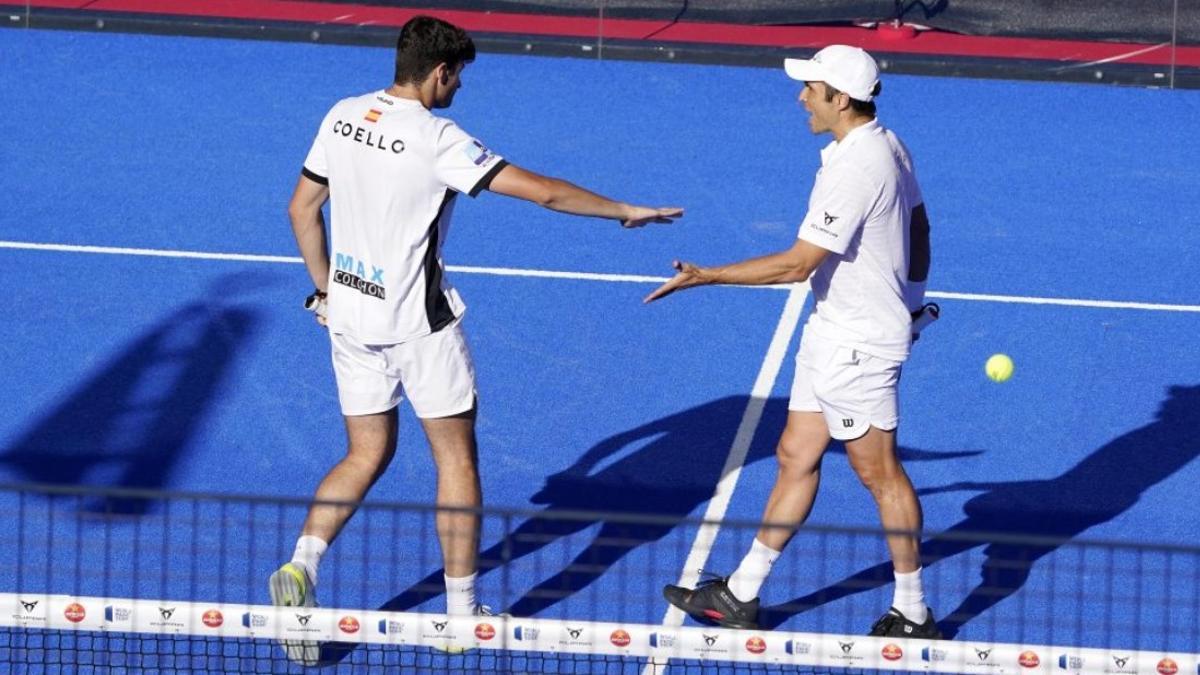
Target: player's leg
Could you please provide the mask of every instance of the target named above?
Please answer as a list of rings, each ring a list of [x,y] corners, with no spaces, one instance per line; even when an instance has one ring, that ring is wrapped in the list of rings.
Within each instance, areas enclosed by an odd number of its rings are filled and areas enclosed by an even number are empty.
[[[897,572],[911,573],[919,567],[918,536],[922,515],[915,492],[896,454],[896,429],[898,425],[898,387],[901,363],[875,357],[844,345],[825,343],[820,347],[821,359],[820,373],[815,379],[815,394],[819,399],[830,436],[844,443],[851,466],[875,499],[885,529],[905,532],[888,535],[888,544]]]
[[[790,397],[787,423],[776,447],[777,474],[763,513],[761,526],[751,547],[727,582],[734,596],[745,603],[755,600],[773,565],[798,528],[808,519],[819,488],[821,463],[831,439],[814,387],[817,381],[820,350],[814,348],[814,340],[804,340],[797,355],[797,364]]]
[[[387,347],[363,344],[345,335],[331,334],[331,353],[348,442],[345,456],[323,477],[317,489],[290,562],[281,567],[271,578],[270,589],[274,604],[289,606],[314,606],[319,563],[328,546],[338,535],[370,488],[390,463],[396,449],[398,423],[396,409],[401,397],[400,374],[389,369]]]
[[[875,500],[883,528],[889,531],[887,542],[893,563],[896,582],[892,608],[872,626],[871,635],[938,638],[940,634],[924,599],[919,548],[922,513],[917,495],[897,455],[896,430],[898,426],[898,388],[901,364],[840,346],[830,370],[831,374],[817,391],[829,411],[827,417],[832,435],[844,443],[851,466]]]
[[[726,582],[730,591],[739,601],[747,603],[756,601],[773,565],[798,528],[806,521],[811,511],[819,487],[821,461],[830,441],[830,436],[823,417],[820,413],[794,409],[789,411],[787,423],[776,448],[777,469],[776,478],[762,515],[762,524],[750,549]],[[797,399],[793,397],[791,406],[798,405]]]
[[[896,430],[885,431],[872,426],[862,437],[844,442],[852,467],[875,499],[883,528],[889,531],[887,541],[893,564],[896,583],[892,606],[872,627],[871,635],[937,638],[941,637],[924,597],[919,546],[920,531],[922,526],[922,510],[914,489],[896,454]]]
[[[810,513],[819,485],[821,459],[830,442],[830,435],[813,390],[814,367],[812,349],[803,341],[797,357],[787,422],[776,449],[777,473],[775,482],[766,504],[760,528],[750,549],[730,577],[705,580],[694,589],[671,585],[664,587],[664,598],[697,620],[735,628],[757,628],[759,592],[783,548]]]
[[[321,556],[341,531],[369,490],[388,467],[395,454],[398,434],[397,407],[402,397],[400,373],[391,362],[396,345],[368,345],[346,335],[331,334],[331,355],[348,442],[345,456],[326,474],[319,484],[295,549],[292,562],[304,568],[315,586]]]
[[[345,421],[350,443],[347,453],[323,478],[316,491],[290,562],[281,567],[271,578],[270,589],[274,604],[285,606],[316,606],[315,593],[320,559],[351,517],[371,487],[387,468],[395,452],[397,432],[397,412],[393,409],[388,412],[362,416],[346,416]]]
[[[846,451],[853,469],[876,502],[883,528],[893,533],[886,538],[896,572],[907,573],[915,571],[920,567],[919,544],[919,533],[922,527],[922,510],[914,488],[896,454],[896,430],[885,431],[871,426],[863,436],[845,442]]]
[[[436,527],[442,550],[447,589],[447,611],[451,614],[463,614],[475,611],[476,606],[474,590],[480,532],[480,518],[476,510],[482,506],[482,494],[478,469],[477,450],[474,428],[475,422],[475,407],[454,416],[421,420],[430,443],[437,472],[437,504]]]
[[[397,408],[393,408],[385,412],[366,415],[348,415],[344,417],[348,440],[347,453],[326,475],[319,485],[302,530],[302,535],[315,537],[329,544],[336,538],[368,492],[390,464],[396,451],[398,432]]]
[[[763,525],[758,531],[756,539],[776,551],[782,551],[800,525],[805,522],[811,511],[819,487],[821,461],[830,441],[830,435],[823,416],[818,412],[789,410],[787,424],[776,447],[777,475],[762,516]]]
[[[436,528],[442,549],[447,593],[447,613],[466,614],[478,611],[474,588],[477,571],[480,519],[477,511],[482,503],[475,432],[476,400],[474,369],[461,325],[455,324],[414,342],[402,358],[404,387],[428,438],[437,472],[437,502]]]
[[[370,489],[387,468],[395,454],[398,425],[396,407],[400,399],[399,375],[388,372],[384,347],[365,345],[341,335],[331,335],[331,347],[340,400],[348,441],[346,454],[322,479],[316,491],[291,560],[279,568],[269,579],[269,589],[273,605],[310,607],[317,606],[316,591],[320,558],[353,514]],[[284,640],[283,644],[290,660],[307,665],[315,665],[321,656],[317,641]]]

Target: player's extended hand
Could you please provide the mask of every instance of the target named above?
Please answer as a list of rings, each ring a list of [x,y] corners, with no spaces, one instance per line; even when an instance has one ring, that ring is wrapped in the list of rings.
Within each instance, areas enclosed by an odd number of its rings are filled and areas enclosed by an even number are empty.
[[[713,279],[708,269],[699,267],[691,263],[678,261],[673,261],[673,267],[677,270],[677,274],[644,298],[644,303],[648,303],[666,296],[678,290],[700,285],[713,283]]]
[[[683,216],[684,209],[675,207],[655,208],[635,206],[631,206],[626,218],[620,220],[622,227],[629,228],[641,227],[649,223],[671,223],[676,219]]]

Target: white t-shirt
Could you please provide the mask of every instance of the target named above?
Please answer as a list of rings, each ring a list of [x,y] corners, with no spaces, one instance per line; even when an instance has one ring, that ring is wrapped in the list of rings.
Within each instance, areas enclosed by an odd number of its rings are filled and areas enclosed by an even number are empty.
[[[894,134],[873,120],[851,131],[840,141],[831,143],[821,151],[822,167],[817,173],[806,216],[797,236],[832,252],[809,278],[816,305],[805,330],[882,358],[898,361],[906,360],[911,346],[911,313],[923,305],[929,262],[928,222],[909,152]]]
[[[400,343],[435,332],[454,322],[466,309],[458,293],[445,278],[441,250],[447,235],[456,195],[463,192],[475,197],[507,163],[449,120],[435,116],[415,100],[393,97],[381,91],[338,101],[324,118],[304,165],[304,176],[329,185],[331,205],[330,276],[328,286],[328,324],[331,332],[347,334],[371,345]]]

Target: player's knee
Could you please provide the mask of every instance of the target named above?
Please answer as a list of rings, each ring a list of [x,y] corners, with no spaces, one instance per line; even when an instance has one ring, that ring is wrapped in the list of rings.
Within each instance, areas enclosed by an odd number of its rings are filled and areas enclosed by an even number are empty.
[[[477,473],[477,455],[472,447],[452,447],[450,448],[440,448],[434,454],[435,464],[439,472],[457,475],[465,475]]]
[[[870,493],[878,498],[885,491],[886,481],[877,467],[863,467],[855,466],[856,473],[861,483]]]
[[[776,449],[776,457],[780,472],[786,475],[797,477],[811,475],[819,470],[822,450],[811,442],[807,442],[802,435],[785,433],[780,439]]]
[[[906,476],[901,468],[892,462],[852,462],[855,471],[864,487],[875,497],[877,501],[911,488]]]
[[[385,443],[381,443],[357,441],[349,444],[344,462],[364,470],[373,471],[381,470],[389,464],[394,454],[394,448]]]

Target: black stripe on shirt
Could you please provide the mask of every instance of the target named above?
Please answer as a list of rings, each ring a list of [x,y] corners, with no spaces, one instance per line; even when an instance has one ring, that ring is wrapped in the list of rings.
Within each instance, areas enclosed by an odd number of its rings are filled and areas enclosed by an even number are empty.
[[[912,210],[910,223],[909,252],[909,265],[908,280],[912,282],[927,282],[931,261],[930,226],[924,204],[920,203]]]
[[[469,195],[474,198],[483,190],[488,188],[493,179],[503,168],[509,164],[506,160],[501,159],[480,179],[470,191]]]
[[[456,319],[451,309],[448,299],[441,288],[442,278],[442,270],[438,259],[439,237],[439,224],[443,214],[457,194],[454,190],[447,190],[437,213],[430,226],[428,238],[428,247],[424,255],[423,268],[426,285],[425,308],[431,331],[436,333]]]
[[[302,175],[311,180],[322,185],[328,185],[328,178],[319,175],[313,172],[306,167],[302,167]]]

